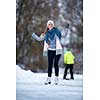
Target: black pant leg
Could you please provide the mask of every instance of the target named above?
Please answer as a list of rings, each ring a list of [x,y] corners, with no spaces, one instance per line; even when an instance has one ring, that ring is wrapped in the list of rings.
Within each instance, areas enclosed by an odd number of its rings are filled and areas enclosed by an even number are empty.
[[[70,64],[70,73],[71,79],[74,79],[73,74],[73,64]]]
[[[54,65],[55,69],[55,76],[59,76],[59,68],[58,64],[61,56],[61,54],[57,55],[55,55]]]
[[[51,77],[52,73],[53,60],[55,56],[56,51],[54,51],[48,50],[48,77]]]
[[[69,67],[66,63],[65,65],[65,69],[63,78],[66,78]]]

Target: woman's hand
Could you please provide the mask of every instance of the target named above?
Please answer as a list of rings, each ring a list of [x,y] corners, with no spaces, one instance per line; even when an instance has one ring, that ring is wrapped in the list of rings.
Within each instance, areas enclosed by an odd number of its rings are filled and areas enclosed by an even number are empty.
[[[41,33],[41,36],[44,36],[44,33]]]

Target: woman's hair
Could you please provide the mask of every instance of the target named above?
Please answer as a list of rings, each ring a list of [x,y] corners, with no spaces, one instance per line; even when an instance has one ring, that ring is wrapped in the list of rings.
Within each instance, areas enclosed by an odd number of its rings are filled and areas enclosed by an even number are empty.
[[[44,34],[46,34],[46,33],[49,29],[47,26],[44,31]]]
[[[47,26],[42,34],[43,35],[47,34],[46,33],[49,29]]]

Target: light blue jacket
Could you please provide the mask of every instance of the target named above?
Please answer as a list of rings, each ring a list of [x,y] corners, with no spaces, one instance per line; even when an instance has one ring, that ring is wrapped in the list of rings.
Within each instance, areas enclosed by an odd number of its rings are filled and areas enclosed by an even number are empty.
[[[32,35],[33,39],[34,38],[38,41],[43,41],[44,39],[44,45],[43,52],[43,56],[47,56],[47,52],[49,48],[48,49],[48,44],[45,39],[46,35],[42,36],[42,34],[40,37],[38,36],[34,33]],[[56,38],[56,55],[61,54],[62,54],[62,47],[60,41],[60,40],[57,36]]]

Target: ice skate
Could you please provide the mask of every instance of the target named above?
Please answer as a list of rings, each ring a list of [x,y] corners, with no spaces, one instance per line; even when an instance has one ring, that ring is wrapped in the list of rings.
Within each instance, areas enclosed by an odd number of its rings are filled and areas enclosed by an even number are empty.
[[[51,77],[48,77],[45,83],[45,85],[51,84]]]

